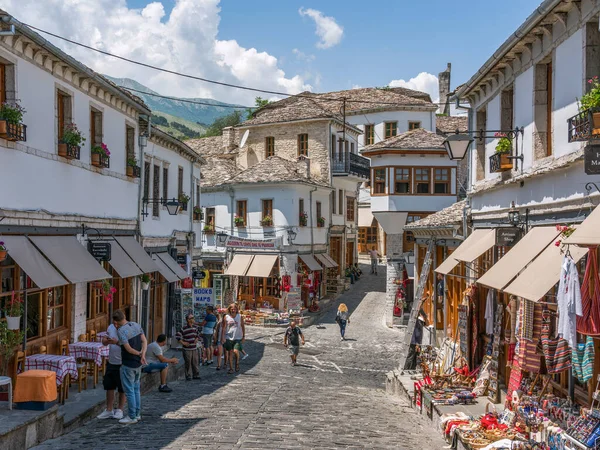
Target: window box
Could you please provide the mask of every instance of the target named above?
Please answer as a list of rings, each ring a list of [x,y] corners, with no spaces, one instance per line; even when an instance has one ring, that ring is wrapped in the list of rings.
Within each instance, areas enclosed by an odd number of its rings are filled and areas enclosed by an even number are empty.
[[[508,157],[511,156],[507,153],[496,153],[489,157],[490,167],[490,173],[499,173],[512,170],[513,166],[513,161]]]
[[[58,143],[58,155],[65,158],[69,159],[73,159],[80,160],[80,147],[75,145],[65,144],[67,143]]]
[[[266,217],[261,220],[261,226],[266,227],[272,227],[273,225],[273,219],[270,217]]]
[[[236,216],[234,219],[234,223],[236,227],[244,227],[246,226],[244,217]]]
[[[303,227],[307,226],[308,222],[308,217],[306,212],[302,212],[299,217],[299,224],[302,228]]]
[[[9,141],[26,141],[26,125],[18,123],[12,123],[5,120],[0,120],[0,137],[1,137]]]
[[[323,217],[318,217],[317,220],[317,227],[324,227],[325,225],[325,218]]]
[[[109,168],[110,166],[110,157],[108,156],[97,153],[92,153],[91,158],[91,162],[93,166],[103,168]]]
[[[208,224],[204,226],[203,231],[206,234],[214,234],[215,232],[215,230],[214,225],[210,224]]]
[[[128,177],[139,178],[141,177],[141,167],[136,165],[132,166],[127,166],[126,169],[126,174]]]
[[[196,207],[193,208],[193,220],[196,221],[200,221],[203,219],[202,214],[201,208],[200,208],[196,206]]]

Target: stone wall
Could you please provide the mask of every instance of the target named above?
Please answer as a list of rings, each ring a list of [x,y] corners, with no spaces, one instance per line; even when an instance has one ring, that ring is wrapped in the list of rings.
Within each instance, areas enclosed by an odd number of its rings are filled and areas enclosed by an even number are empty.
[[[393,259],[394,254],[402,255],[403,239],[403,234],[388,234],[386,242],[387,262],[386,296],[385,321],[387,326],[392,327],[393,325],[393,311],[397,289],[397,285],[394,284],[394,279],[400,277],[399,268],[398,264]]]

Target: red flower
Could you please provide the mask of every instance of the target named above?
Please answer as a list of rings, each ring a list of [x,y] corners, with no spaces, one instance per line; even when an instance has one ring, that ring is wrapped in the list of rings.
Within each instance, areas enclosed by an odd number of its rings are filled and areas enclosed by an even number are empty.
[[[558,239],[555,243],[555,246],[559,247],[561,245],[561,241],[559,240]]]

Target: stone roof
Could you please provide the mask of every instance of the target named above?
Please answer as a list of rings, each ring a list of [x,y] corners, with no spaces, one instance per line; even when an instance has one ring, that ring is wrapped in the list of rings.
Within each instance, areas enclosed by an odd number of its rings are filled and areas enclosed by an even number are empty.
[[[455,133],[457,129],[461,132],[466,132],[468,129],[468,116],[436,116],[436,129],[439,134],[450,134]]]
[[[389,138],[366,147],[360,153],[367,154],[373,151],[385,149],[412,150],[445,150],[444,143],[445,137],[433,132],[426,130],[422,128],[418,128]]]
[[[424,230],[430,228],[452,228],[456,225],[461,225],[463,220],[463,212],[467,203],[466,199],[455,203],[452,205],[426,217],[417,221],[407,224],[404,229],[408,231],[413,230]]]
[[[220,185],[225,181],[231,179],[237,175],[241,171],[237,168],[235,160],[230,158],[214,156],[205,157],[207,163],[203,166],[202,170],[201,187],[212,187]]]
[[[272,156],[238,173],[221,184],[260,183],[300,182],[323,186],[328,186],[327,184],[313,178],[308,178],[306,174],[307,168],[306,163],[287,160],[278,156]]]
[[[186,140],[186,144],[190,147],[197,153],[203,156],[208,157],[212,156],[221,155],[225,153],[223,145],[223,136],[215,136],[213,137],[207,137],[203,138],[193,139]]]

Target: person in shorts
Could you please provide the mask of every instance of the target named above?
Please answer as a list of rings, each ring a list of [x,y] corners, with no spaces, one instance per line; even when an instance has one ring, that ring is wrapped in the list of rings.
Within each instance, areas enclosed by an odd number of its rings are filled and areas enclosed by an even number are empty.
[[[120,375],[120,370],[122,362],[121,353],[121,348],[118,344],[117,323],[118,322],[114,321],[108,328],[106,334],[102,339],[102,345],[109,345],[109,355],[103,379],[103,386],[106,393],[106,408],[98,417],[98,419],[109,419],[113,418],[119,420],[123,418],[123,410],[126,398],[122,385]],[[119,395],[118,400],[118,408],[114,409],[115,390],[118,390]]]
[[[284,345],[289,349],[290,353],[291,362],[292,366],[295,366],[297,362],[297,357],[299,353],[300,343],[300,337],[303,345],[305,344],[305,339],[301,329],[297,326],[295,321],[292,321],[286,331],[284,335]]]
[[[214,307],[210,305],[206,309],[207,312],[204,320],[202,324],[202,328],[203,352],[203,358],[202,364],[205,366],[213,363],[213,348],[212,344],[215,327],[217,322],[217,318],[214,313]]]
[[[158,336],[156,341],[148,345],[146,355],[147,365],[143,367],[142,371],[145,373],[149,373],[160,372],[160,380],[159,392],[166,392],[164,393],[172,392],[172,390],[167,384],[167,379],[169,367],[169,364],[178,364],[178,358],[166,358],[163,354],[163,347],[166,345],[167,339],[166,335],[162,334]]]
[[[229,356],[229,369],[228,374],[234,374],[233,364],[235,358],[235,373],[240,371],[239,363],[240,359],[240,353],[243,349],[242,345],[245,340],[245,325],[239,310],[238,305],[234,303],[228,306],[228,313],[223,320],[222,333],[222,340],[225,339],[224,348]]]

